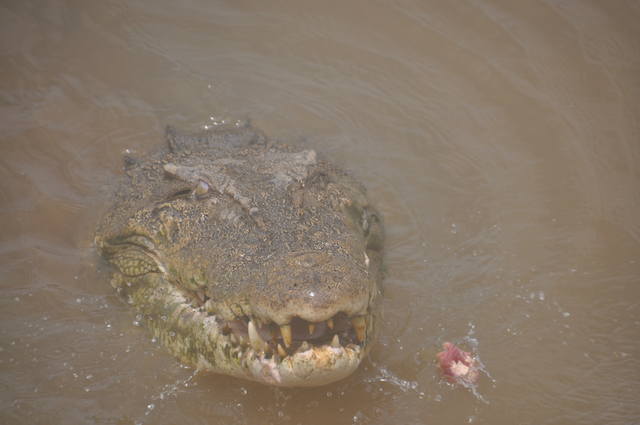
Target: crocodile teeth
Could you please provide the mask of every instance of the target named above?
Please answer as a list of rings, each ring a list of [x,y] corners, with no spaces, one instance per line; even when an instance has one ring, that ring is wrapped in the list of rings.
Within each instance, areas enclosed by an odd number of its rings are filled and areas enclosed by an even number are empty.
[[[338,334],[335,334],[333,338],[332,337],[331,346],[337,348],[341,347]]]
[[[327,321],[327,325],[332,331],[334,327],[334,323],[333,319],[328,319]]]
[[[351,322],[356,332],[356,336],[359,342],[363,342],[365,338],[366,328],[366,320],[364,316],[357,316],[353,318],[352,317]]]
[[[231,333],[231,341],[236,345],[244,345],[246,342],[245,338],[242,336]]]
[[[253,322],[254,321],[249,321],[248,326],[248,333],[250,341],[252,346],[255,350],[261,351],[265,348],[265,343],[260,336]]]
[[[277,351],[280,356],[281,357],[283,358],[287,356],[287,352],[285,350],[282,346],[281,344],[277,344]]]
[[[291,326],[289,325],[284,325],[280,326],[280,329],[284,343],[287,348],[291,345],[292,341],[292,333]]]
[[[313,323],[309,323],[308,327],[309,335],[311,335],[313,334],[315,330],[315,326],[317,326]]]
[[[311,345],[306,341],[303,341],[299,348],[298,348],[297,352],[303,352],[307,351],[311,349]]]

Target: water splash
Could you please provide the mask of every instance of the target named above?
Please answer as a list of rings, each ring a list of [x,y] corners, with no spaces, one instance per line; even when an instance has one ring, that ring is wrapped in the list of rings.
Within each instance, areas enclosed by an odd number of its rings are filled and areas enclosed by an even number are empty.
[[[416,391],[418,387],[418,382],[405,380],[398,377],[387,369],[372,362],[373,366],[377,369],[378,375],[364,380],[369,383],[382,382],[387,382],[392,384],[396,386],[404,392],[412,391]]]
[[[135,425],[143,425],[149,416],[155,408],[160,406],[162,402],[170,397],[175,397],[182,389],[189,387],[190,382],[194,379],[197,374],[197,370],[193,370],[187,378],[182,378],[170,384],[165,384],[159,393],[150,397],[148,402],[145,407],[144,418],[135,422]]]
[[[475,361],[478,372],[486,376],[491,382],[494,387],[496,382],[496,380],[491,375],[485,365],[482,361],[479,354],[479,342],[475,335],[475,324],[469,321],[469,329],[466,336],[461,339],[471,350],[471,355]],[[478,383],[462,379],[457,379],[456,383],[467,389],[480,401],[486,404],[491,404],[478,390]]]

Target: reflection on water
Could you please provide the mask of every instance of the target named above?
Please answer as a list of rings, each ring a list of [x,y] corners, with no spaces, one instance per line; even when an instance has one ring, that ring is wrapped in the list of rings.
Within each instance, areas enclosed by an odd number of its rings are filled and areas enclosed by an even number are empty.
[[[369,3],[231,2],[91,2],[51,0],[44,2],[13,2],[0,6],[0,148],[0,274],[2,283],[0,345],[2,423],[21,424],[80,423],[146,424],[199,423],[445,423],[530,424],[591,423],[625,424],[640,418],[640,303],[640,142],[640,9],[636,2],[505,2],[497,1]],[[211,118],[249,118],[273,137],[306,143],[330,156],[364,180],[386,220],[388,243],[383,322],[379,340],[368,361],[351,378],[322,388],[299,390],[276,389],[183,368],[152,340],[125,303],[112,292],[92,246],[93,229],[105,205],[112,181],[121,173],[123,152],[143,154],[161,142],[165,123],[191,129],[211,122]],[[472,391],[442,381],[434,360],[442,341],[466,342],[481,357],[485,373]]]

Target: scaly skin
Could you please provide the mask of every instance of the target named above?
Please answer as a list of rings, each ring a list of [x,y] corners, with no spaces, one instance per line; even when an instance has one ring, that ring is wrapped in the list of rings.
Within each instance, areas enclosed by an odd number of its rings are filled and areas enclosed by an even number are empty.
[[[168,147],[142,160],[127,159],[126,177],[115,194],[114,203],[98,227],[95,243],[103,257],[113,266],[112,285],[144,316],[153,335],[181,361],[202,369],[281,386],[316,386],[342,379],[354,371],[371,346],[374,336],[377,298],[380,292],[383,234],[380,216],[368,202],[364,188],[352,177],[318,157],[315,152],[268,141],[262,134],[247,125],[184,136],[168,130]]]

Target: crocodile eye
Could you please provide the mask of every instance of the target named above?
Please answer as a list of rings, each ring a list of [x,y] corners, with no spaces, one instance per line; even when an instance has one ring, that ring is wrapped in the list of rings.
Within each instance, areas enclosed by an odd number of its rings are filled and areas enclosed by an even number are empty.
[[[207,183],[201,180],[200,179],[197,185],[194,190],[196,197],[201,197],[205,195],[209,192],[210,187]]]

